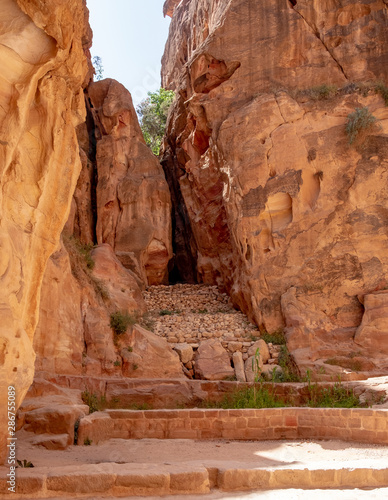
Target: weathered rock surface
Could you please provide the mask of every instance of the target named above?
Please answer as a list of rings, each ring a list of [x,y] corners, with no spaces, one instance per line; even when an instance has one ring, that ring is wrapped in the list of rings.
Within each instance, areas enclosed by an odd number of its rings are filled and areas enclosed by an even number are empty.
[[[45,371],[49,373],[72,374],[82,374],[82,355],[85,344],[83,331],[84,327],[81,309],[81,287],[72,274],[68,254],[62,244],[60,249],[52,255],[48,262],[42,285],[42,289],[39,316],[39,320],[35,334],[33,347],[37,356],[35,366],[36,371]]]
[[[174,349],[178,354],[182,363],[185,364],[191,361],[192,361],[194,354],[193,349],[189,344],[185,343],[181,343],[174,346]]]
[[[248,349],[248,356],[254,356],[258,354],[262,363],[266,364],[270,358],[270,354],[268,346],[266,342],[262,339],[261,339],[257,341]]]
[[[365,295],[363,302],[365,309],[361,324],[357,330],[355,336],[355,342],[361,346],[373,351],[377,348],[384,354],[388,354],[388,291],[384,290],[376,293]]]
[[[237,381],[242,382],[246,382],[246,378],[244,364],[242,353],[238,351],[235,351],[232,356],[235,373],[235,374]]]
[[[172,9],[172,23],[163,61],[163,86],[177,91],[167,130],[163,163],[175,206],[189,221],[188,230],[177,220],[176,249],[177,261],[186,262],[188,277],[192,273],[191,258],[193,251],[197,254],[196,269],[198,281],[225,286],[234,302],[261,328],[271,332],[286,325],[290,348],[306,366],[330,357],[330,350],[352,351],[358,349],[354,342],[354,334],[362,319],[363,309],[357,297],[385,288],[388,278],[388,240],[386,236],[388,111],[373,84],[388,77],[388,12],[384,1],[293,2],[232,0],[228,2],[182,0],[177,6],[168,1],[165,6]],[[345,129],[348,114],[366,106],[377,119],[376,126],[366,131],[363,138],[350,145]],[[377,360],[380,350],[379,343],[372,354]]]
[[[234,371],[231,366],[229,354],[227,352],[222,346],[221,342],[214,340],[207,340],[200,343],[198,350],[195,356],[195,372],[197,377],[206,380],[222,380],[228,377],[234,377]]]
[[[183,374],[180,362],[179,356],[171,347],[166,340],[159,337],[153,333],[135,324],[129,336],[129,340],[128,347],[122,349],[121,354],[123,361],[123,374],[132,378],[183,378]]]
[[[85,125],[79,128],[78,135],[82,149],[83,168],[74,198],[76,207],[74,211],[72,225],[82,241],[93,242],[88,240],[95,237],[99,244],[109,243],[124,266],[134,271],[145,284],[158,284],[166,281],[168,274],[167,266],[172,256],[171,229],[171,203],[169,190],[159,161],[145,144],[130,94],[120,83],[111,79],[107,79],[89,84],[87,96],[88,119]]]
[[[5,452],[6,411],[7,386],[15,386],[17,406],[22,401],[32,380],[35,355],[32,348],[32,342],[38,319],[40,289],[47,260],[57,246],[60,234],[69,213],[71,198],[81,166],[79,158],[75,126],[83,120],[85,115],[83,88],[89,79],[88,52],[91,42],[91,33],[87,20],[86,2],[82,0],[44,4],[38,1],[20,0],[2,0],[0,17],[0,57],[2,70],[0,78],[0,180],[1,184],[0,215],[1,222],[0,233],[0,308],[1,312],[0,353],[0,406],[0,460]]]

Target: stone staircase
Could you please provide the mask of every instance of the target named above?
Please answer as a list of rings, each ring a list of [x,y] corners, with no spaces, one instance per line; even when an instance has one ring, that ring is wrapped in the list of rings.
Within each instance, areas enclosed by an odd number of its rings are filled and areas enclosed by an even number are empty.
[[[251,359],[259,346],[261,363],[265,373],[271,373],[278,361],[280,346],[265,343],[260,337],[259,329],[250,322],[245,314],[234,309],[227,294],[220,291],[217,286],[178,284],[171,286],[152,286],[147,289],[144,296],[148,309],[147,319],[149,328],[157,335],[166,339],[180,356],[184,372],[188,378],[198,378],[208,380],[224,380],[253,381],[252,363]],[[281,371],[280,367],[276,366],[277,371]]]
[[[201,285],[178,284],[170,286],[150,286],[144,293],[144,297],[151,316],[155,322],[154,332],[165,338],[171,343],[180,343],[185,342],[195,346],[199,341],[209,339],[219,339],[225,347],[231,342],[251,342],[252,338],[259,335],[257,327],[250,322],[245,314],[234,309],[227,294],[220,292],[217,286]]]

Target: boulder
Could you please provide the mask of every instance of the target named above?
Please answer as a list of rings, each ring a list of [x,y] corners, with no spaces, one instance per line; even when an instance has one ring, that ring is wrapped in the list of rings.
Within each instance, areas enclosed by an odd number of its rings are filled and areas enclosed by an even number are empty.
[[[248,350],[248,356],[255,356],[258,348],[261,361],[265,365],[269,359],[271,358],[269,350],[267,343],[262,339],[260,339],[254,343]]]
[[[89,407],[81,402],[79,391],[74,391],[75,397],[56,395],[45,396],[24,401],[22,406],[19,411],[19,417],[24,421],[24,431],[31,432],[43,436],[35,439],[35,443],[43,446],[49,449],[62,449],[74,443],[74,430],[76,421],[89,413]]]
[[[191,362],[193,359],[194,354],[193,349],[189,344],[185,343],[182,343],[174,345],[174,349],[178,354],[182,363],[185,364]]]
[[[197,378],[208,380],[222,380],[226,378],[234,376],[234,371],[231,365],[229,354],[227,352],[223,347],[220,341],[214,340],[207,340],[201,342],[195,357],[195,373]]]
[[[242,354],[240,351],[235,351],[237,352],[234,352],[232,357],[234,366],[235,373],[237,381],[242,382],[246,382],[246,378],[243,359]]]
[[[129,335],[129,344],[127,348],[123,348],[120,353],[123,360],[123,374],[128,377],[135,378],[184,378],[184,376],[179,356],[172,348],[166,340],[143,328],[138,325],[135,325]]]

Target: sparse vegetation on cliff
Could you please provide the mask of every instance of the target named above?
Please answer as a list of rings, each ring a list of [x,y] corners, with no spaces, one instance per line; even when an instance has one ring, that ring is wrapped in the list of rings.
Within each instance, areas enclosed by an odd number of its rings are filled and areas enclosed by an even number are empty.
[[[63,243],[69,255],[70,262],[72,273],[79,283],[84,284],[91,284],[96,294],[105,300],[109,299],[109,292],[103,282],[92,275],[92,271],[95,265],[94,261],[91,255],[93,248],[93,244],[83,244],[79,239],[72,235],[70,236],[63,233]]]
[[[137,319],[127,313],[122,312],[118,311],[111,314],[110,317],[110,325],[115,335],[121,335],[125,333],[130,325],[134,325]]]
[[[148,98],[142,101],[137,108],[137,112],[140,118],[141,127],[145,141],[155,155],[159,155],[160,148],[165,131],[168,113],[169,109],[174,97],[174,92],[162,88],[156,92],[148,92]]]
[[[349,114],[346,126],[346,130],[349,140],[350,145],[354,142],[361,132],[370,129],[376,121],[376,117],[373,116],[367,107],[360,108],[356,108],[354,112]]]

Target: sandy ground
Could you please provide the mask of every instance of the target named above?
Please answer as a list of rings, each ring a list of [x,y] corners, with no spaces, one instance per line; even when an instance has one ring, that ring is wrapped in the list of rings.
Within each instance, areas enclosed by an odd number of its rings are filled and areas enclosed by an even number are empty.
[[[30,433],[18,433],[17,459],[30,461],[37,467],[53,467],[78,464],[95,464],[109,462],[143,464],[150,463],[168,465],[174,463],[193,463],[211,466],[222,462],[240,467],[254,467],[321,468],[330,464],[330,467],[388,467],[388,446],[349,443],[338,441],[294,441],[290,440],[274,441],[237,441],[219,440],[205,441],[180,439],[170,440],[147,439],[135,440],[112,439],[94,446],[72,446],[63,451],[49,450],[31,445]]]
[[[109,462],[122,463],[167,465],[176,463],[211,466],[232,466],[240,468],[281,467],[300,469],[308,467],[310,469],[351,467],[388,467],[388,447],[384,446],[350,443],[338,441],[296,441],[290,440],[253,442],[255,441],[230,441],[226,440],[198,441],[180,439],[172,440],[161,440],[153,439],[131,440],[114,439],[101,443],[97,446],[73,446],[64,451],[48,450],[31,445],[31,434],[22,431],[18,433],[17,457],[21,460],[25,459],[31,461],[37,467],[44,469],[68,465],[105,463]],[[315,500],[388,500],[388,488],[365,490],[354,489],[346,490],[305,490],[295,489],[249,492],[245,493],[228,493],[216,492],[205,495],[189,495],[157,497],[123,497],[132,500],[156,500],[162,498],[166,500],[217,500],[225,498],[231,500],[311,500],[313,494]],[[93,496],[88,500],[99,500],[99,497]],[[117,497],[100,497],[109,500]],[[53,497],[49,500],[61,500]]]

